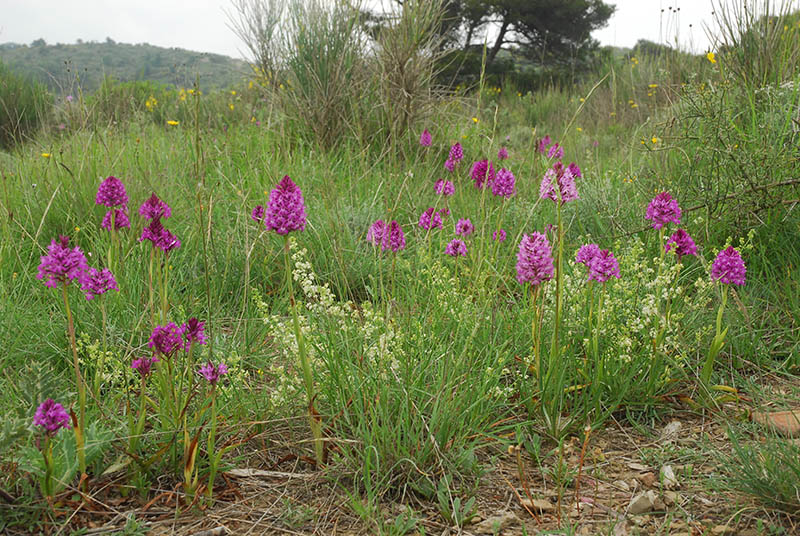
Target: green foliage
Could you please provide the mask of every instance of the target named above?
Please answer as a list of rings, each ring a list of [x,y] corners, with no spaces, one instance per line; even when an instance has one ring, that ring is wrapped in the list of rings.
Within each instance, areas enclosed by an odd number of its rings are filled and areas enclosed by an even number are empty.
[[[51,98],[44,86],[34,80],[16,73],[0,60],[0,149],[9,149],[13,146],[29,139],[37,132],[46,121],[50,113]]]
[[[201,90],[225,89],[237,84],[248,69],[243,61],[216,54],[194,52],[176,48],[164,48],[146,44],[124,44],[111,41],[48,45],[42,41],[38,46],[17,45],[10,43],[0,45],[0,59],[20,71],[46,85],[52,92],[63,95],[94,92],[103,84],[103,80],[108,76],[124,81],[148,80],[167,85],[189,87],[198,79]]]
[[[765,505],[792,514],[797,514],[800,510],[800,447],[790,440],[772,436],[761,442],[746,441],[740,433],[731,429],[728,433],[733,449],[732,453],[724,459],[725,465],[734,469],[728,473],[728,483],[731,488],[752,496]]]

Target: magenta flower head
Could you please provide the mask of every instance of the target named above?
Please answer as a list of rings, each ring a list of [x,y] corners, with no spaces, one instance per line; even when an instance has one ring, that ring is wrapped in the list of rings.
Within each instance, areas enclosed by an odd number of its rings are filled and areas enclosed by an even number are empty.
[[[484,187],[493,183],[495,179],[495,171],[492,164],[489,160],[485,159],[484,160],[478,161],[474,163],[471,172],[471,176],[475,183],[475,187],[482,190]]]
[[[563,148],[557,143],[555,143],[548,149],[547,156],[548,158],[557,160],[563,158],[564,154]]]
[[[451,173],[454,172],[456,162],[450,159],[449,159],[445,162],[444,166],[447,171]]]
[[[71,280],[79,278],[88,265],[86,258],[79,247],[69,248],[69,237],[61,235],[57,242],[54,238],[48,248],[48,254],[41,257],[41,263],[38,268],[37,279],[43,280],[46,287],[55,288],[60,283],[66,284]]]
[[[107,268],[100,270],[93,268],[89,268],[84,271],[79,279],[82,289],[86,294],[86,299],[90,300],[111,290],[119,291],[117,283],[111,271]]]
[[[507,148],[503,146],[499,149],[498,154],[498,159],[500,160],[504,160],[509,158],[509,154]]]
[[[579,199],[579,197],[573,175],[569,168],[564,168],[562,161],[558,161],[545,173],[540,186],[540,198],[544,199],[548,198],[556,202],[560,200],[562,204]]]
[[[286,175],[270,193],[266,213],[265,222],[267,229],[273,230],[280,235],[287,235],[290,231],[305,230],[306,218],[303,195],[299,187]]]
[[[580,247],[576,255],[575,263],[583,264],[588,267],[590,262],[595,256],[599,254],[601,250],[597,244],[592,243]]]
[[[554,272],[554,265],[552,254],[551,246],[547,238],[544,234],[538,232],[534,232],[530,235],[524,234],[520,243],[516,268],[518,282],[522,284],[529,283],[532,285],[538,285],[543,282],[552,279]]]
[[[379,219],[372,224],[369,229],[366,237],[369,242],[375,246],[381,244],[386,228],[386,224],[383,220]]]
[[[148,226],[143,229],[139,241],[150,240],[153,246],[163,250],[166,253],[181,247],[181,241],[161,224],[160,217],[154,217]]]
[[[405,237],[401,227],[395,219],[390,224],[386,225],[383,232],[381,243],[381,247],[382,251],[390,250],[395,253],[406,248],[406,243]]]
[[[180,329],[183,335],[185,341],[184,348],[188,351],[193,343],[203,345],[207,343],[204,330],[204,322],[200,321],[197,318],[193,317],[183,324]]]
[[[712,265],[711,272],[711,276],[712,280],[719,281],[724,284],[732,284],[740,286],[745,284],[746,269],[745,264],[739,252],[731,246],[729,246],[718,254]]]
[[[509,198],[515,194],[515,177],[511,171],[504,168],[497,172],[496,176],[491,185],[493,195]]]
[[[139,214],[146,219],[152,219],[157,218],[168,219],[171,215],[171,209],[164,201],[160,200],[156,194],[154,193],[139,207]]]
[[[251,219],[260,224],[264,219],[265,214],[265,210],[262,205],[258,205],[254,207],[251,213]]]
[[[459,219],[455,226],[455,234],[463,236],[468,236],[474,232],[475,228],[470,219]]]
[[[183,330],[171,321],[166,326],[156,326],[152,333],[148,343],[148,347],[165,356],[170,356],[176,351],[184,347],[183,334]]]
[[[420,216],[418,225],[422,228],[427,230],[431,230],[435,228],[441,229],[443,224],[441,212],[435,212],[433,207],[428,207]]]
[[[646,219],[651,220],[653,228],[660,229],[666,224],[671,222],[676,224],[680,224],[681,210],[678,204],[677,200],[673,199],[668,192],[662,192],[653,199],[648,206],[646,212]]]
[[[126,205],[128,201],[128,196],[122,182],[117,177],[109,176],[99,186],[96,197],[96,205],[104,205],[108,207],[117,207]]]
[[[546,153],[548,147],[552,141],[551,137],[547,134],[544,138],[540,139],[537,143],[537,151],[542,154]]]
[[[453,195],[455,190],[453,182],[448,180],[440,179],[435,183],[435,191],[437,195],[448,197]]]
[[[675,253],[678,257],[678,262],[685,255],[696,255],[698,250],[696,244],[688,233],[684,229],[680,228],[670,236],[664,249],[668,252],[674,249]]]
[[[152,356],[154,357],[143,357],[132,360],[131,368],[135,370],[144,378],[145,378],[151,374],[153,365],[159,361],[158,357]]]
[[[467,247],[464,241],[460,239],[454,239],[446,245],[445,254],[455,257],[460,256],[467,256]]]
[[[424,129],[420,137],[420,142],[419,140],[420,145],[424,147],[428,147],[431,146],[432,142],[432,137],[430,132],[426,129]]]
[[[582,174],[580,169],[578,165],[574,162],[572,162],[568,165],[568,169],[574,178],[582,178]]]
[[[70,417],[63,406],[52,399],[48,398],[44,402],[40,404],[35,413],[33,421],[34,425],[42,427],[49,436],[55,436],[61,428],[70,429]]]
[[[463,159],[463,149],[460,143],[458,142],[451,147],[449,153],[449,160],[450,160],[457,164]]]
[[[588,263],[588,281],[592,280],[604,283],[612,277],[620,278],[620,274],[618,262],[612,253],[607,249],[598,252]]]
[[[206,379],[212,386],[216,386],[216,385],[220,378],[228,372],[228,368],[225,364],[221,362],[217,365],[214,365],[209,361],[199,369],[198,373]]]
[[[113,208],[111,210],[107,211],[101,223],[101,228],[110,231],[111,229],[111,225],[112,211],[114,214],[114,230],[118,230],[122,228],[130,228],[130,224],[127,209],[124,205],[121,209]]]
[[[503,229],[498,229],[500,230],[495,230],[493,234],[493,240],[496,241],[502,242],[506,240],[507,234],[505,230]]]

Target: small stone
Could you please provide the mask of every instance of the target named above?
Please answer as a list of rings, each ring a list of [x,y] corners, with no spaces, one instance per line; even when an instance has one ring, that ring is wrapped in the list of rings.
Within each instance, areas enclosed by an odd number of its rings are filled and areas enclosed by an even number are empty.
[[[679,484],[674,472],[670,465],[664,465],[661,469],[660,473],[662,485],[668,490],[673,490],[679,488]]]
[[[541,513],[555,511],[555,505],[548,500],[544,499],[533,499],[532,501],[528,499],[523,499],[521,502],[522,506],[532,511]]]
[[[656,482],[656,476],[651,472],[647,472],[642,474],[637,477],[640,482],[641,482],[643,486],[648,487],[653,487]]]
[[[613,482],[613,485],[617,488],[627,492],[628,491],[630,490],[630,485],[626,482],[623,480],[617,480]]]
[[[712,534],[717,535],[731,534],[735,532],[735,529],[727,525],[718,525],[712,528]]]
[[[661,433],[661,441],[666,442],[672,441],[676,439],[682,427],[682,422],[675,420],[673,420],[665,426]]]
[[[481,534],[496,534],[511,525],[519,522],[519,518],[512,512],[504,512],[488,518],[475,526],[474,531]]]
[[[639,515],[653,510],[656,497],[652,490],[645,493],[641,493],[633,498],[630,503],[628,509],[628,513],[634,515]]]
[[[672,506],[678,503],[680,497],[679,494],[673,491],[665,491],[663,495],[663,499],[664,503],[668,506]]]
[[[628,464],[628,467],[633,470],[643,472],[648,470],[648,467],[645,466],[641,464],[633,462]]]

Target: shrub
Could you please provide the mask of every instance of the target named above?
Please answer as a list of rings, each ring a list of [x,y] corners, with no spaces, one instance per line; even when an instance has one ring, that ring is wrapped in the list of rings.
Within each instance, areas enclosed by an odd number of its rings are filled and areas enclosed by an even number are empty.
[[[7,66],[0,62],[0,148],[8,149],[30,137],[40,128],[49,113],[51,98],[45,87],[37,82],[17,75]]]

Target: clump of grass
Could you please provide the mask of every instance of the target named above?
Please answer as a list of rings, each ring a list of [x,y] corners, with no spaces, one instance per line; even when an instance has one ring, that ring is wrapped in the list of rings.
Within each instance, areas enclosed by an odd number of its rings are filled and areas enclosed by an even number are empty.
[[[0,148],[8,149],[32,137],[45,122],[50,112],[51,99],[44,86],[35,81],[27,79],[15,73],[0,61]]]
[[[800,513],[800,446],[789,440],[777,437],[769,437],[762,442],[743,442],[742,437],[735,430],[730,430],[728,434],[733,447],[732,453],[726,457],[724,466],[734,468],[730,473],[728,482],[732,489],[752,496],[767,506],[791,514]]]

